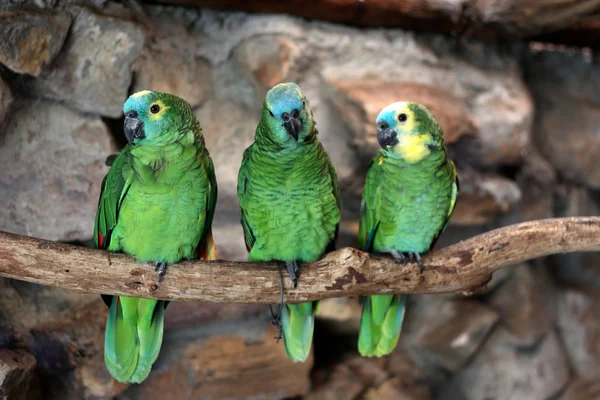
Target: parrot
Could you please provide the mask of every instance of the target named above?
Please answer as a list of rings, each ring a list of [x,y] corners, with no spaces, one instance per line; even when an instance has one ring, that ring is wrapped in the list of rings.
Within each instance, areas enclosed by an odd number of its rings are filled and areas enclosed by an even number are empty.
[[[280,83],[269,90],[262,107],[262,115],[255,132],[255,142],[245,150],[238,177],[238,196],[245,242],[249,261],[284,261],[292,282],[296,287],[301,263],[313,262],[329,251],[334,250],[340,221],[339,187],[336,170],[324,148],[318,139],[315,121],[307,99],[296,83]],[[281,327],[287,356],[294,362],[304,362],[310,353],[314,328],[314,315],[318,310],[318,302],[306,302],[298,304],[281,305]]]
[[[446,228],[455,207],[459,189],[459,183],[454,163],[448,156],[441,127],[428,109],[422,105],[410,102],[396,102],[384,108],[376,118],[377,136],[381,150],[370,162],[366,178],[362,200],[358,244],[360,249],[372,253],[389,253],[402,264],[408,260],[416,262],[421,273],[423,267],[421,255],[431,250],[440,235]],[[400,336],[406,305],[406,295],[385,294],[363,297],[358,346],[361,355],[369,357],[379,357],[389,354],[396,346]]]
[[[128,142],[121,152],[108,157],[107,164],[111,168],[102,183],[94,229],[95,248],[129,254],[139,262],[153,262],[158,272],[158,282],[162,280],[168,265],[184,259],[217,259],[211,228],[217,197],[217,186],[213,163],[205,145],[202,130],[189,104],[184,100],[171,94],[151,91],[140,91],[130,96],[124,104],[124,133]],[[103,296],[103,300],[109,308],[105,337],[105,364],[111,375],[119,382],[141,383],[148,375],[160,351],[163,336],[164,316],[168,301],[120,296]]]

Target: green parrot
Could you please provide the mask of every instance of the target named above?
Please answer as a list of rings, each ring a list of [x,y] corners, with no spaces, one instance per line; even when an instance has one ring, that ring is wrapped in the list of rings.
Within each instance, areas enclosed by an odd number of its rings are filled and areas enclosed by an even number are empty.
[[[443,132],[434,117],[423,105],[407,102],[398,102],[388,106],[381,111],[376,120],[378,141],[382,149],[370,163],[362,199],[359,232],[359,248],[369,252],[389,253],[400,262],[405,262],[407,258],[416,261],[422,271],[422,263],[420,255],[432,249],[439,236],[445,229],[454,210],[459,188],[459,184],[454,164],[448,156],[443,140]],[[405,311],[405,295],[373,295],[363,299],[363,306],[358,345],[361,355],[379,357],[390,353],[395,347],[399,339]]]
[[[292,282],[296,285],[301,262],[313,262],[325,253],[334,249],[340,221],[339,198],[339,187],[335,169],[328,155],[317,138],[317,129],[307,100],[296,83],[282,83],[272,88],[267,94],[262,110],[262,116],[256,130],[255,142],[245,151],[238,178],[238,195],[241,211],[241,220],[250,261],[285,261]],[[281,323],[287,356],[294,362],[305,361],[310,353],[314,326],[314,316],[319,302],[306,302],[282,306]]]
[[[125,115],[124,130],[128,143],[121,152],[108,158],[106,164],[112,167],[102,183],[94,231],[95,247],[111,251],[127,253],[141,262],[155,262],[159,283],[166,271],[166,266],[184,259],[217,259],[211,229],[217,194],[217,188],[213,163],[205,146],[201,128],[188,103],[176,96],[160,92],[142,91],[133,95],[125,102],[123,110]],[[105,363],[112,376],[118,381],[140,383],[147,377],[159,353],[162,341],[164,311],[169,302],[121,296],[102,296],[109,309],[105,339]]]

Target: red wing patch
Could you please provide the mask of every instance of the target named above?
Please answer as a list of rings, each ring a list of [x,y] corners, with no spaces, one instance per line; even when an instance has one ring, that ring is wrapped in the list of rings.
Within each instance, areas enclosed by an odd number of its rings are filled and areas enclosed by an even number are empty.
[[[98,248],[103,249],[104,247],[104,238],[105,238],[103,234],[98,233]]]

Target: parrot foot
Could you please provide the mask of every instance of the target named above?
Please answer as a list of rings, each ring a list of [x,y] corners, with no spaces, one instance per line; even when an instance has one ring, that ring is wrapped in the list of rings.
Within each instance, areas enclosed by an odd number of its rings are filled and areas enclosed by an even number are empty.
[[[292,262],[286,262],[286,266],[292,282],[294,286],[294,288],[297,287],[297,283],[299,275],[300,265],[297,260]]]
[[[422,274],[423,270],[423,263],[420,254],[415,252],[407,252],[403,253],[396,250],[391,250],[391,254],[396,261],[403,264],[407,261],[413,262],[417,264],[419,268],[419,273]]]
[[[402,264],[406,263],[407,259],[407,258],[403,253],[399,252],[396,250],[391,250],[390,254],[391,254],[396,261]]]
[[[280,292],[281,294],[279,306],[279,311],[276,315],[273,310],[273,306],[270,304],[269,306],[272,317],[272,325],[277,327],[278,331],[278,334],[275,338],[277,344],[283,338],[283,329],[280,320],[282,315],[284,304],[283,281],[283,275],[279,267],[278,270],[280,277]]]
[[[167,268],[167,264],[164,262],[156,262],[155,265],[155,271],[158,271],[158,282],[161,282],[162,279],[166,273]]]

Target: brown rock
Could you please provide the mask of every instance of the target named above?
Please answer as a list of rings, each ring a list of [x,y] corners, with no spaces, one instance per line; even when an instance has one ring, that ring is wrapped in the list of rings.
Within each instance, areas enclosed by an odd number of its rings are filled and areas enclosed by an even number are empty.
[[[123,394],[129,398],[144,399],[154,399],[157,392],[166,398],[175,400],[193,398],[277,399],[302,395],[308,392],[310,386],[309,373],[312,366],[312,358],[303,363],[292,363],[287,357],[283,343],[276,344],[274,338],[277,330],[268,322],[261,318],[252,320],[233,321],[180,331],[165,336],[161,353],[148,379],[140,386],[132,386]]]
[[[332,298],[326,299],[320,301],[320,309],[317,318],[327,325],[330,332],[338,334],[355,334],[359,331],[362,308],[357,298]]]
[[[568,289],[560,294],[558,312],[558,328],[574,370],[579,377],[587,379],[600,379],[600,337],[598,333],[600,329],[600,296],[592,292],[583,292],[572,289]]]
[[[378,386],[388,379],[389,375],[385,369],[386,360],[382,358],[365,358],[357,356],[352,356],[344,359],[336,365],[321,369],[315,371],[314,387],[306,397],[307,400],[328,400],[355,399],[369,387]]]
[[[36,359],[28,352],[21,350],[16,350],[0,349],[0,399],[21,400],[26,398],[30,382],[33,376],[36,364]]]
[[[54,12],[33,8],[5,8],[0,13],[0,36],[2,40],[0,44],[0,62],[16,73],[39,76],[45,66],[51,63],[62,47],[70,27],[72,17],[67,12]]]
[[[402,382],[402,378],[396,377],[398,378],[392,378],[385,381],[378,386],[367,390],[360,398],[366,400],[428,400],[432,399],[430,392],[426,386],[420,386],[406,387]]]
[[[112,138],[103,122],[98,118],[79,115],[60,105],[42,101],[31,103],[22,103],[11,112],[11,117],[6,126],[0,151],[0,167],[4,172],[0,181],[0,201],[3,205],[0,215],[0,226],[8,231],[51,240],[81,240],[91,238],[101,182],[108,169],[104,164],[105,158],[116,150]]]
[[[190,50],[190,44],[193,40],[190,33],[182,23],[169,14],[152,15],[151,21],[153,28],[154,40],[147,45],[136,60],[134,66],[135,77],[132,92],[144,90],[150,90],[170,93],[183,98],[194,108],[200,105],[210,96],[212,84],[209,63],[204,59],[195,56]]]
[[[380,111],[389,104],[399,101],[411,101],[425,105],[437,119],[444,132],[445,143],[450,144],[455,142],[463,136],[476,136],[479,132],[465,103],[448,91],[432,86],[408,82],[364,81],[355,82],[339,81],[330,82],[339,91],[334,100],[340,114],[344,115],[346,123],[350,126],[355,135],[354,144],[367,154],[374,155],[380,148],[376,138],[375,121]]]
[[[81,366],[76,369],[76,379],[83,395],[87,399],[105,398],[108,399],[113,398],[121,394],[130,384],[120,383],[113,378],[108,371],[105,365],[103,352],[99,352],[90,359],[85,361]]]
[[[472,169],[459,169],[458,174],[460,185],[460,190],[456,208],[449,223],[456,225],[480,225],[490,222],[499,217],[507,214],[515,208],[520,202],[522,195],[521,189],[517,186],[515,182],[499,175],[488,173],[483,174]]]
[[[455,371],[462,367],[472,356],[477,350],[487,335],[498,321],[498,315],[487,307],[475,300],[448,300],[447,296],[433,295],[415,295],[410,297],[407,309],[407,315],[400,342],[405,349],[422,365],[433,367],[442,367],[451,371]]]
[[[554,271],[559,279],[566,283],[592,289],[596,289],[600,288],[600,254],[595,252],[581,253],[561,254],[553,255],[551,259],[554,266]],[[572,185],[566,187],[566,193],[561,199],[559,206],[560,210],[558,215],[562,217],[581,216],[593,216],[600,215],[600,196],[596,193],[590,192],[586,188]]]
[[[130,21],[96,13],[86,8],[79,8],[64,47],[51,66],[45,69],[38,79],[31,82],[33,93],[41,97],[59,100],[81,111],[117,118],[122,115],[122,106],[127,97],[132,77],[132,64],[140,52],[144,41],[143,31],[138,25]]]
[[[279,83],[285,82],[293,62],[298,53],[298,46],[291,40],[284,36],[260,36],[244,42],[236,50],[234,54],[235,59],[245,67],[246,73],[249,79],[255,86],[260,103],[266,94],[267,90]]]
[[[536,267],[527,265],[516,267],[509,280],[500,285],[490,296],[488,305],[500,314],[500,324],[506,326],[515,337],[523,341],[523,345],[530,346],[538,342],[551,330],[555,320],[557,303],[555,289],[548,274],[546,265],[540,265]]]
[[[0,127],[4,126],[2,125],[4,119],[8,112],[10,106],[13,100],[13,97],[10,89],[6,83],[0,78]],[[0,132],[0,138],[2,135]]]
[[[561,175],[573,181],[584,184],[596,189],[600,189],[600,159],[597,155],[597,149],[600,144],[600,129],[597,122],[600,118],[600,94],[597,89],[599,84],[600,66],[596,63],[590,61],[589,57],[582,53],[571,53],[556,51],[546,51],[532,54],[528,62],[528,80],[536,101],[535,141],[541,152],[545,156]],[[577,118],[565,118],[566,115],[577,115]]]
[[[501,400],[524,399],[548,399],[558,394],[567,384],[569,377],[568,363],[556,334],[552,331],[536,346],[521,346],[521,341],[510,334],[508,330],[503,327],[498,327],[486,342],[473,361],[465,368],[457,372],[452,378],[448,384],[440,389],[440,400],[473,400],[490,399]]]
[[[567,389],[560,398],[560,400],[600,400],[600,381],[596,380],[587,380],[577,379],[569,385]]]

